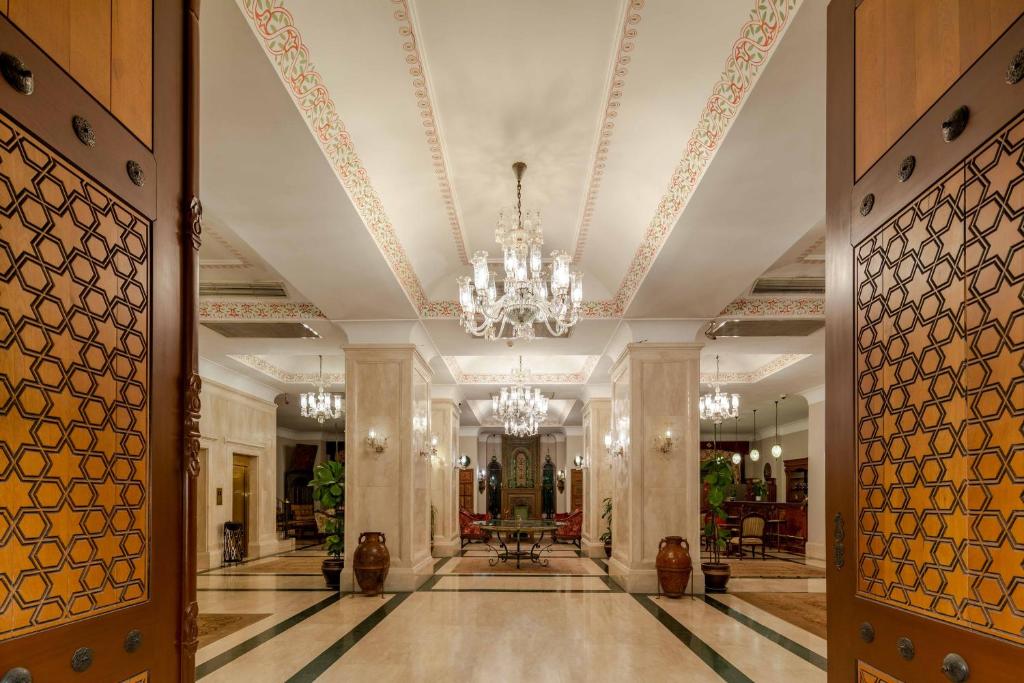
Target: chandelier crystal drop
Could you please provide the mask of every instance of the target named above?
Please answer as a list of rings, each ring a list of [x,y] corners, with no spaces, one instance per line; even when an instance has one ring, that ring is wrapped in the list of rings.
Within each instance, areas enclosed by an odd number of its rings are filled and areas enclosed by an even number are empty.
[[[545,270],[542,257],[543,240],[539,212],[522,208],[522,178],[527,164],[517,161],[513,166],[517,181],[516,205],[511,209],[500,211],[495,237],[503,252],[504,278],[499,296],[497,276],[489,270],[487,251],[476,251],[471,260],[473,275],[458,278],[462,326],[473,336],[495,339],[504,334],[506,327],[510,328],[512,339],[534,339],[534,324],[543,322],[551,336],[563,336],[578,322],[582,296],[582,273],[570,271],[570,255],[557,250],[551,253],[551,267]]]
[[[519,368],[512,370],[513,382],[511,386],[502,387],[498,395],[492,397],[492,408],[495,415],[504,424],[505,434],[518,437],[532,436],[537,434],[540,427],[547,415],[549,401],[541,392],[539,388],[529,386],[529,371],[523,368],[522,357],[519,358]]]
[[[736,418],[739,413],[739,394],[722,394],[720,385],[719,358],[716,354],[716,372],[714,386],[714,392],[702,395],[699,400],[699,417],[703,420],[711,420],[714,424],[719,425],[727,418]]]
[[[321,424],[330,419],[338,419],[342,415],[343,407],[342,399],[340,394],[333,394],[325,391],[322,368],[322,356],[318,356],[320,368],[316,392],[308,392],[300,394],[300,410],[302,416],[315,419]]]

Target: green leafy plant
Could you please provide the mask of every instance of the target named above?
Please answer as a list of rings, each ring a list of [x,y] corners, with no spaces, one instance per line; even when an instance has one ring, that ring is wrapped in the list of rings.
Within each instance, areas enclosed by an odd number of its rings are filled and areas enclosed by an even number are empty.
[[[602,500],[603,508],[601,518],[607,520],[606,530],[600,535],[600,540],[605,543],[611,542],[612,506],[612,499],[608,497]]]
[[[325,539],[325,548],[329,556],[340,558],[344,550],[344,519],[343,515],[344,501],[344,466],[336,461],[326,461],[314,467],[313,480],[308,484],[313,490],[314,499],[322,506],[320,512],[328,518],[323,528],[327,535]]]
[[[751,487],[755,497],[762,498],[766,497],[768,493],[768,486],[762,479],[756,479],[751,482]]]
[[[702,476],[707,496],[707,500],[710,512],[705,524],[705,536],[713,541],[711,545],[715,564],[720,562],[720,553],[724,548],[731,534],[724,526],[726,515],[723,505],[726,495],[734,480],[732,467],[724,456],[718,456],[705,462],[701,468]]]

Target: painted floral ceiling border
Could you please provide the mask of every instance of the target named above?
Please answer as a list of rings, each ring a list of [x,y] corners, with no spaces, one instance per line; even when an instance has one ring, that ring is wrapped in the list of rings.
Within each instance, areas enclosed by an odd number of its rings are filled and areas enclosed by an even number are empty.
[[[636,28],[641,19],[641,11],[644,6],[644,0],[629,0],[625,9],[618,47],[613,64],[606,101],[600,126],[591,170],[575,240],[575,247],[572,259],[577,264],[581,259],[584,251],[598,191],[603,177],[609,148],[614,130],[627,75],[638,32]]]
[[[245,354],[229,355],[228,357],[276,380],[283,383],[298,384],[317,384],[319,380],[319,373],[305,373],[288,371],[273,364],[258,355]],[[323,377],[325,385],[345,384],[345,373],[338,373],[324,372]]]
[[[460,308],[454,300],[430,302],[356,151],[353,141],[289,11],[284,6],[284,0],[238,0],[244,14],[352,202],[409,299],[422,318],[459,318]],[[799,0],[754,0],[754,6],[734,43],[721,74],[684,149],[684,153],[612,300],[584,302],[580,315],[585,318],[614,318],[623,316],[689,200],[792,16]],[[422,64],[415,46],[415,34],[408,18],[408,6],[405,0],[391,0],[401,6],[395,16],[410,33],[411,47],[406,42],[407,60],[422,73]],[[429,95],[424,88],[422,97],[417,90],[418,101],[429,103]],[[438,139],[435,125],[427,140]],[[634,10],[630,0],[626,21]]]
[[[600,358],[599,356],[588,356],[580,371],[572,373],[530,373],[530,384],[586,384],[594,370]],[[451,373],[457,384],[480,384],[484,385],[501,384],[509,384],[513,382],[513,376],[509,373],[464,373],[459,366],[457,358],[450,356],[442,356],[443,360]]]
[[[764,318],[784,317],[823,318],[825,313],[824,308],[825,301],[824,296],[753,296],[738,298],[732,302],[720,313],[718,317],[741,317]]]
[[[743,372],[723,372],[719,374],[719,384],[749,384],[758,382],[786,368],[811,356],[813,354],[783,354],[762,366],[751,371]],[[701,384],[715,385],[715,372],[701,372],[700,377]]]
[[[201,299],[198,306],[198,314],[200,321],[225,321],[248,320],[281,321],[326,320],[327,318],[321,310],[311,303],[302,302],[244,301]]]

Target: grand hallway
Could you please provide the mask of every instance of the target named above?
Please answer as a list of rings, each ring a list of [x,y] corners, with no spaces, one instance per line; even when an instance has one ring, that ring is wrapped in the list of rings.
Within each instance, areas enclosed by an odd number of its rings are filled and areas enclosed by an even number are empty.
[[[733,578],[729,594],[677,599],[623,592],[608,577],[604,561],[582,557],[570,546],[553,551],[550,571],[513,574],[487,569],[488,550],[471,544],[461,556],[437,559],[431,578],[413,593],[386,593],[381,599],[325,590],[318,566],[323,553],[314,546],[199,575],[201,627],[196,676],[204,682],[273,680],[289,682],[359,680],[390,681],[596,681],[649,680],[803,682],[826,681],[826,640],[751,604],[735,593],[825,593],[824,578]],[[779,555],[781,562],[799,564],[795,558]]]

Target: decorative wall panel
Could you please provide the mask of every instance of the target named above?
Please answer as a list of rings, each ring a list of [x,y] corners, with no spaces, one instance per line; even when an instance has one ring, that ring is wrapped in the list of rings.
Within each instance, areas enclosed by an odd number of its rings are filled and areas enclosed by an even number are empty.
[[[857,679],[857,683],[902,683],[901,681],[888,675],[861,661],[858,661]]]
[[[0,113],[0,435],[0,641],[145,601],[148,597],[149,263],[149,222]]]
[[[1024,587],[1019,580],[1024,554],[1024,448],[1020,434],[1024,415],[1024,314],[1021,297],[1024,280],[1024,172],[1021,168],[1024,126],[1018,118],[963,164],[959,164],[857,246],[855,265],[858,503],[858,595],[1017,642],[1024,642]]]

